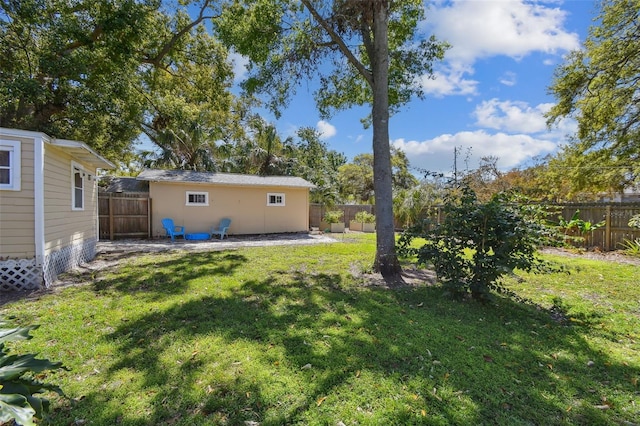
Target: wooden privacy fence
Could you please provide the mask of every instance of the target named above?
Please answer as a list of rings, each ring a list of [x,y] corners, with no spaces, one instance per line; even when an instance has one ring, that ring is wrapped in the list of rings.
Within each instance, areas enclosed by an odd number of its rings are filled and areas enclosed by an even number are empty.
[[[345,224],[348,228],[350,221],[355,220],[355,215],[361,211],[366,211],[375,215],[375,206],[371,205],[336,205],[331,207],[321,204],[310,204],[309,215],[309,226],[320,228],[322,223],[324,223],[323,217],[326,211],[341,211],[344,213],[343,218]]]
[[[571,219],[577,210],[579,210],[579,219],[596,224],[604,221],[603,226],[584,236],[584,240],[575,243],[585,247],[597,247],[604,251],[620,249],[622,243],[626,240],[633,240],[640,237],[640,229],[633,228],[628,225],[629,219],[640,212],[640,203],[597,203],[583,204],[572,203],[568,204],[549,205],[549,210],[553,212],[548,219],[558,222],[558,216],[567,221]],[[324,213],[328,210],[340,210],[344,212],[344,221],[347,227],[350,220],[354,219],[356,213],[363,210],[375,214],[375,206],[367,205],[337,205],[330,208],[320,204],[310,204],[310,227],[320,227]],[[434,206],[432,219],[439,221],[444,217],[441,206]]]
[[[99,238],[112,240],[126,238],[150,238],[151,234],[151,200],[148,193],[99,193],[98,201],[99,223]]]
[[[579,211],[578,218],[586,222],[591,222],[593,225],[604,221],[604,225],[584,236],[585,240],[581,244],[582,246],[593,247],[598,247],[605,251],[620,249],[624,240],[633,240],[640,237],[640,229],[630,227],[628,224],[629,220],[635,215],[640,214],[640,203],[581,204],[574,203],[570,204],[563,204],[557,205],[559,211],[556,216],[551,218],[551,220],[556,220],[560,217],[567,221],[571,220],[576,211]]]

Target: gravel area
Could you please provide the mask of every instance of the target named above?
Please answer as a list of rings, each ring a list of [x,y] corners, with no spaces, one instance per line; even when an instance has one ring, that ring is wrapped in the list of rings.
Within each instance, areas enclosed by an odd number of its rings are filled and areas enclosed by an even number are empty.
[[[273,234],[230,236],[222,240],[217,239],[203,240],[191,240],[177,239],[173,242],[169,239],[132,240],[98,241],[97,246],[97,258],[102,254],[124,253],[176,251],[180,250],[191,251],[212,251],[232,249],[243,247],[254,247],[288,245],[305,245],[337,242],[337,240],[325,234],[292,233],[288,234]]]

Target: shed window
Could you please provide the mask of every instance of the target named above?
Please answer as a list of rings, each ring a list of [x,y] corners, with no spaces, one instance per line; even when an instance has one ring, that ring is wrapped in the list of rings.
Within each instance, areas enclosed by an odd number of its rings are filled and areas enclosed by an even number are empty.
[[[20,179],[21,175],[20,166],[20,142],[16,141],[10,141],[0,140],[0,189],[18,191],[20,190]]]
[[[186,206],[209,206],[209,196],[208,192],[196,192],[186,191]]]
[[[268,193],[267,196],[267,205],[270,206],[284,206],[285,204],[285,194],[283,193]]]
[[[72,168],[72,210],[84,210],[84,182],[83,178],[86,173],[83,170],[80,166],[74,165]]]

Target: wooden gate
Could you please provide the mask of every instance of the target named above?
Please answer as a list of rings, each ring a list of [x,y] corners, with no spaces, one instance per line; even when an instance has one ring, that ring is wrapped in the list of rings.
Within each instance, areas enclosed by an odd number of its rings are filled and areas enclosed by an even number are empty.
[[[100,193],[98,198],[99,208],[99,238],[112,240],[116,239],[131,238],[150,238],[151,234],[151,200],[148,193],[137,193]]]

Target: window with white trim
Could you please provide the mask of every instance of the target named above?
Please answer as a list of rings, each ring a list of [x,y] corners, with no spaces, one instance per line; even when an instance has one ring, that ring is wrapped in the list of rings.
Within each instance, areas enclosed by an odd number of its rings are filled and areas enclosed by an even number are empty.
[[[72,210],[84,210],[84,177],[86,173],[82,167],[74,163],[72,165]]]
[[[267,205],[270,206],[285,206],[285,194],[283,193],[268,193],[267,196]]]
[[[186,206],[209,206],[209,192],[202,192],[186,191]]]
[[[20,167],[21,163],[20,142],[16,141],[0,140],[0,190],[20,191],[21,175]]]

